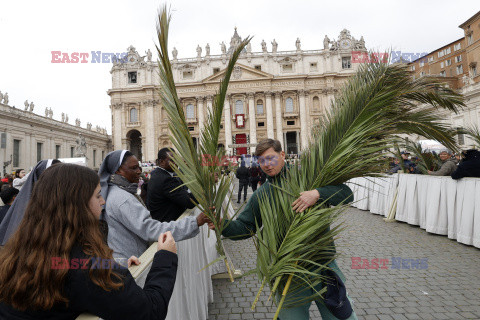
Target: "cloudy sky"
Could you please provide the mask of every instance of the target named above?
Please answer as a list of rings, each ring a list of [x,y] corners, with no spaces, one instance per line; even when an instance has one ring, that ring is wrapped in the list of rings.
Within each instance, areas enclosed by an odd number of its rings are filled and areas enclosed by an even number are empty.
[[[71,124],[79,117],[84,127],[87,122],[104,127],[111,133],[110,99],[106,92],[111,86],[110,64],[102,64],[82,63],[59,64],[51,63],[53,51],[72,52],[125,52],[128,45],[133,45],[141,55],[149,48],[153,51],[156,34],[155,26],[157,9],[164,2],[151,0],[55,1],[49,0],[13,1],[1,0],[0,8],[0,92],[9,94],[10,104],[22,109],[25,100],[34,101],[36,113],[44,115],[45,106],[53,109],[55,119],[60,119],[62,112],[68,113]],[[295,49],[295,40],[299,36],[304,50],[323,49],[323,39],[325,35],[336,39],[343,28],[347,28],[356,39],[363,35],[368,48],[382,51],[391,49],[406,52],[430,52],[463,36],[463,32],[458,26],[480,10],[480,2],[476,0],[458,0],[454,3],[449,0],[383,1],[371,0],[359,1],[341,0],[331,1],[309,0],[272,0],[212,1],[177,0],[169,2],[173,15],[169,45],[177,47],[179,58],[195,57],[198,43],[203,47],[209,42],[212,54],[220,54],[220,41],[229,42],[235,26],[242,37],[253,34],[252,51],[261,51],[260,43],[264,38],[271,50],[270,42],[275,38],[279,51]]]

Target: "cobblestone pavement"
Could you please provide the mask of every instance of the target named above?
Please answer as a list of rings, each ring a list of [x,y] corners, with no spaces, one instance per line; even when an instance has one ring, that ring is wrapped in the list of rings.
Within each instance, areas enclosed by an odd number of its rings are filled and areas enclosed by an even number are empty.
[[[444,236],[429,234],[418,227],[399,222],[387,223],[379,216],[366,211],[350,208],[343,214],[342,219],[348,227],[336,242],[337,250],[341,254],[337,262],[347,278],[346,285],[350,296],[354,301],[354,307],[359,319],[480,319],[480,250],[474,247],[463,245]],[[267,303],[268,289],[263,293],[254,313],[250,308],[260,284],[255,273],[231,283],[227,280],[213,280],[215,303],[209,304],[209,320],[232,319],[272,319],[275,311],[271,302]],[[237,241],[225,240],[225,245],[231,256],[235,267],[245,272],[254,268],[256,263],[256,254],[252,239]],[[388,259],[387,269],[352,269],[352,257],[360,257],[364,259]],[[428,259],[428,269],[406,269],[407,265],[398,268],[398,264],[392,262],[392,257],[400,257],[404,259]],[[310,319],[322,319],[314,303],[310,310]]]

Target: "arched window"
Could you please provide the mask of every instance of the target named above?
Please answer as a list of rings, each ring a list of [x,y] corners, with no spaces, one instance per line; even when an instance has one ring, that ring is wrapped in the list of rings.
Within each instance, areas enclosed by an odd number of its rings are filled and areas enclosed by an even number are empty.
[[[243,101],[241,100],[236,100],[235,103],[235,114],[245,114],[244,111]]]
[[[194,108],[193,104],[188,104],[186,107],[186,119],[194,119],[195,117]]]
[[[313,109],[315,110],[319,110],[320,108],[320,101],[318,96],[315,96],[313,99]]]
[[[260,98],[258,101],[257,99],[257,114],[262,115],[264,113],[264,109],[263,102]]]
[[[285,112],[288,113],[292,113],[294,110],[293,103],[293,99],[290,97],[289,96],[286,100]]]
[[[131,110],[130,108],[130,122],[137,122],[138,120],[138,110],[136,108],[132,108]]]

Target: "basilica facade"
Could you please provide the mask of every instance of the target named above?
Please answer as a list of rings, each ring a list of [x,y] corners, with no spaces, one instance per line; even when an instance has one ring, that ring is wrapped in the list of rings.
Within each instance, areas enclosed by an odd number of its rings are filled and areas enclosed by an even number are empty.
[[[256,143],[265,138],[278,138],[287,154],[298,154],[307,146],[313,126],[318,123],[329,109],[333,98],[347,78],[354,74],[359,65],[352,63],[352,51],[366,52],[363,36],[358,40],[351,36],[350,31],[343,29],[337,39],[319,39],[319,50],[302,50],[300,39],[292,43],[292,51],[278,51],[278,43],[273,39],[269,50],[265,41],[261,42],[262,52],[252,52],[251,45],[247,46],[239,57],[232,75],[224,108],[224,113],[219,146],[224,147],[229,155],[253,154]],[[169,138],[168,117],[161,103],[157,66],[149,49],[145,56],[140,56],[134,47],[130,45],[126,61],[115,61],[111,69],[112,87],[108,92],[111,98],[113,149],[127,148],[144,161],[154,161],[159,148],[173,145]],[[235,28],[229,47],[221,42],[221,55],[210,55],[210,45],[202,48],[198,45],[195,58],[177,59],[178,51],[173,48],[171,61],[178,94],[184,109],[192,139],[196,144],[206,119],[207,109],[212,108],[213,98],[224,75],[230,55],[242,39]]]

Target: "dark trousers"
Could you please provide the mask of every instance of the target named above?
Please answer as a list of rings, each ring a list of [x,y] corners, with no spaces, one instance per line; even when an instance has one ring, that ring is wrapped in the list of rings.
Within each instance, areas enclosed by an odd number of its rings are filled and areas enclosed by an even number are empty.
[[[239,182],[238,199],[237,201],[240,201],[241,197],[242,189],[244,190],[244,200],[245,202],[247,198],[248,182]]]
[[[258,184],[258,181],[256,180],[252,180],[251,183],[252,191],[255,192],[257,188]]]

